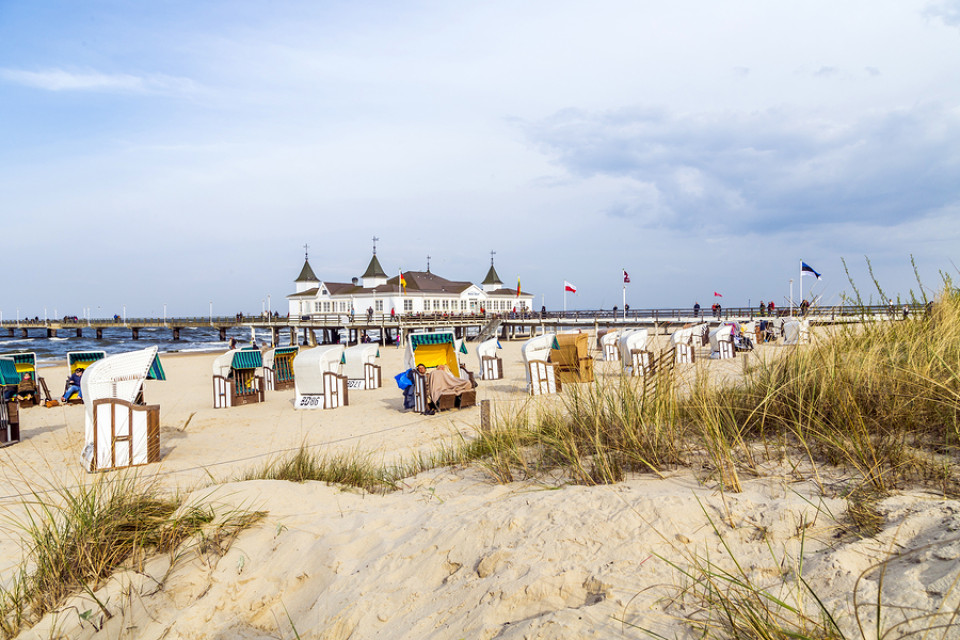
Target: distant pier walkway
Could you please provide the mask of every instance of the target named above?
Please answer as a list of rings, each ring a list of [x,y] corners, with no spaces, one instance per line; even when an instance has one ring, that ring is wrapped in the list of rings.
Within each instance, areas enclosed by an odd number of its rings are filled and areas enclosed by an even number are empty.
[[[730,320],[746,321],[790,316],[790,308],[777,309],[773,314],[759,314],[759,308],[724,308],[717,317],[707,308],[695,314],[693,308],[629,309],[626,313],[622,310],[586,310],[539,313],[508,313],[498,316],[431,314],[426,315],[352,314],[314,314],[297,317],[256,315],[248,316],[167,318],[4,320],[0,325],[9,337],[64,337],[72,334],[80,338],[91,333],[102,340],[104,328],[130,330],[133,341],[139,339],[141,329],[170,329],[174,341],[181,340],[181,331],[186,328],[210,327],[219,331],[220,340],[226,340],[228,329],[247,328],[270,331],[274,344],[302,342],[308,344],[339,342],[343,334],[350,343],[360,341],[367,332],[376,331],[384,342],[393,343],[414,331],[428,329],[452,329],[458,337],[495,336],[505,340],[527,338],[538,333],[583,329],[647,327],[658,333],[669,333],[685,324],[701,322],[716,324]],[[843,306],[826,309],[810,309],[806,316],[814,324],[903,319],[906,308],[886,305],[869,307]],[[906,314],[923,313],[923,306],[907,305]]]

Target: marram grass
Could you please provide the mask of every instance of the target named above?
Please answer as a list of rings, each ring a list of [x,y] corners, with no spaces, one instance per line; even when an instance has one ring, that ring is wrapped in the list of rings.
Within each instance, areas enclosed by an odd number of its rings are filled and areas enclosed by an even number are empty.
[[[239,511],[218,514],[211,506],[185,505],[181,497],[165,495],[133,474],[97,475],[90,483],[75,487],[59,486],[49,493],[35,493],[23,501],[24,516],[10,523],[22,531],[26,546],[23,563],[17,572],[0,591],[0,634],[4,637],[13,637],[26,625],[32,624],[61,605],[67,597],[82,589],[91,594],[119,568],[141,569],[147,556],[158,553],[178,554],[186,543],[194,542],[207,550],[224,550],[238,533],[261,518],[263,513]]]

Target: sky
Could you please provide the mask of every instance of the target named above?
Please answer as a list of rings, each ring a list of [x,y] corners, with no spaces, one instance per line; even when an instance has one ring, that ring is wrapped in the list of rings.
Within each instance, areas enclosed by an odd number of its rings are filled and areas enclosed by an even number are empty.
[[[569,310],[623,305],[622,270],[631,274],[625,297],[631,308],[788,303],[791,279],[799,297],[801,260],[822,274],[822,280],[803,278],[804,293],[836,305],[856,290],[867,300],[899,296],[935,294],[945,274],[960,278],[960,0],[649,1],[645,0],[448,2],[173,0],[161,2],[0,0],[0,212],[5,282],[0,295],[2,319],[50,315],[204,316],[285,309],[308,244],[310,264],[323,281],[346,282],[366,269],[377,236],[377,256],[387,272],[427,269],[453,280],[482,281],[493,258],[502,281],[535,294],[535,307],[563,308],[565,280],[579,289],[565,298]]]

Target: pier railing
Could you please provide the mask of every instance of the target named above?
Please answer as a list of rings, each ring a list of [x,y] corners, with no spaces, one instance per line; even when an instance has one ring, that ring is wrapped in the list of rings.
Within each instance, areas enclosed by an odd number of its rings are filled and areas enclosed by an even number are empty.
[[[225,328],[243,326],[278,327],[323,325],[328,326],[364,326],[428,324],[432,326],[448,324],[455,325],[484,323],[495,317],[507,322],[516,321],[521,322],[556,320],[599,322],[645,321],[664,322],[768,319],[793,315],[806,315],[820,319],[857,318],[871,319],[896,318],[924,312],[923,304],[846,306],[808,308],[805,312],[797,308],[782,307],[761,311],[759,307],[721,307],[718,314],[709,308],[702,308],[698,311],[692,307],[580,310],[535,312],[525,311],[478,314],[442,313],[391,314],[387,313],[359,314],[342,313],[308,314],[297,316],[268,316],[259,314],[226,316],[175,316],[160,318],[138,317],[117,318],[78,318],[42,319],[38,318],[4,319],[0,323],[3,328],[42,328],[73,329],[123,327],[135,328],[167,327],[172,328],[205,327]]]

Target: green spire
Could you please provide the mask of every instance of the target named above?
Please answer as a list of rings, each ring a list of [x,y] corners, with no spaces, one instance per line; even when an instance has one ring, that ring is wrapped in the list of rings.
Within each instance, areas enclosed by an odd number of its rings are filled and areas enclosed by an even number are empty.
[[[382,267],[375,253],[374,254],[366,270],[361,277],[366,278],[386,278],[387,276]]]

